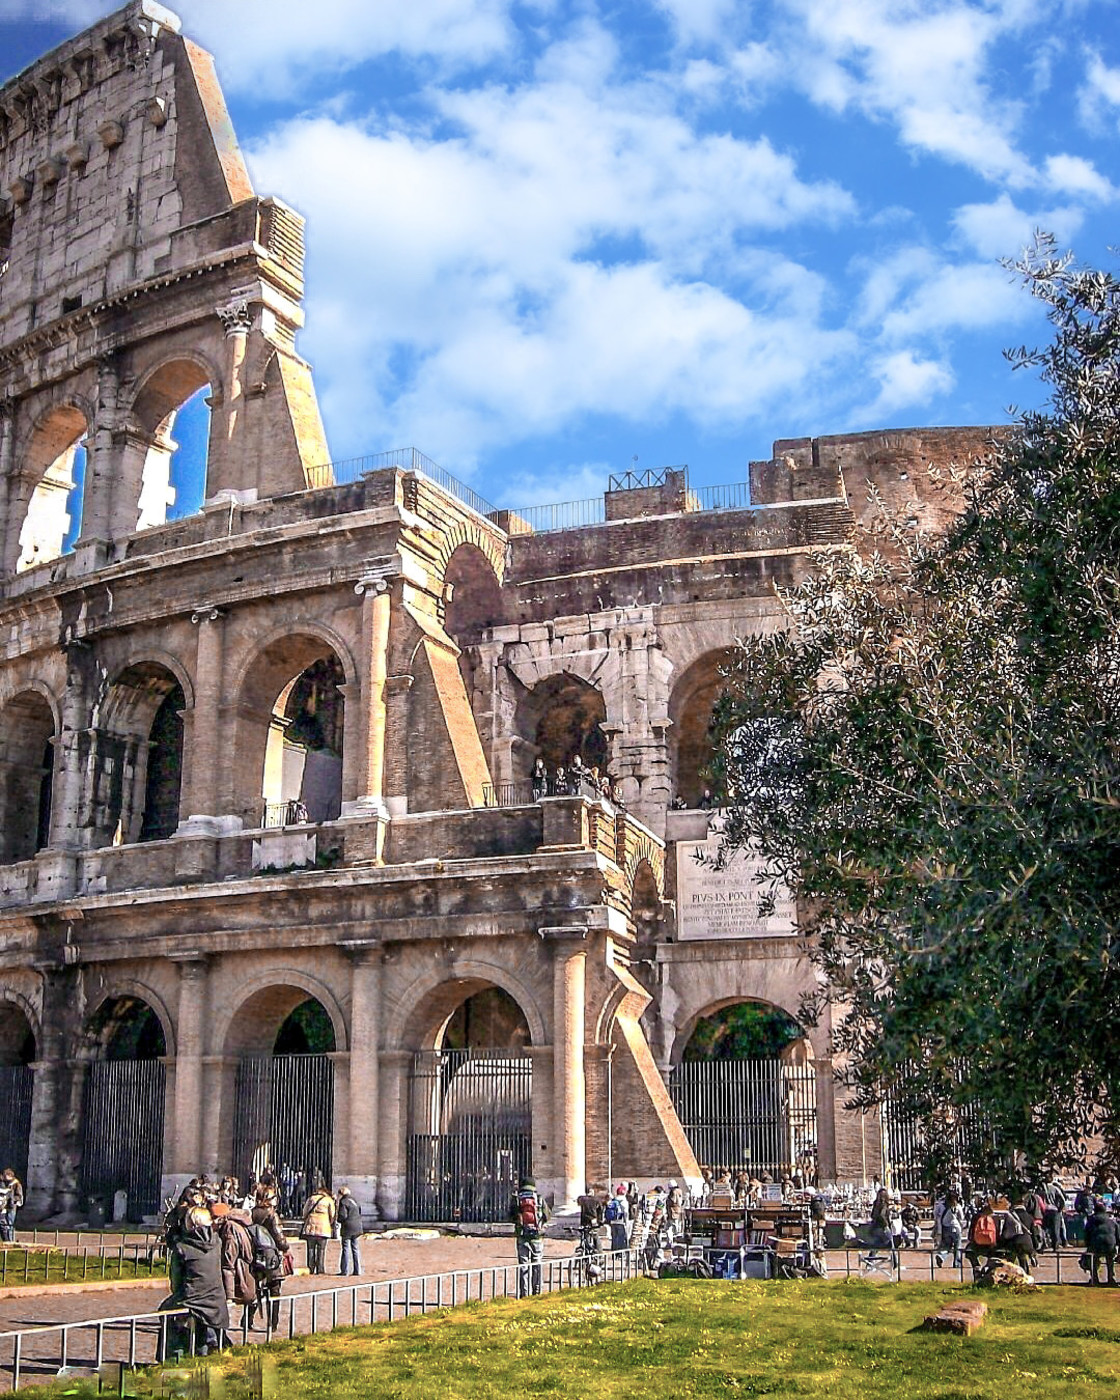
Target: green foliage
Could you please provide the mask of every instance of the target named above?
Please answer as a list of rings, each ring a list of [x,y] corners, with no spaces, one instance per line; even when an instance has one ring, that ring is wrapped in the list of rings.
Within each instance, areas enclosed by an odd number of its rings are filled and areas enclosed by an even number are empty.
[[[1078,1162],[1083,1134],[1115,1120],[1120,1097],[1120,977],[1120,386],[1120,284],[1104,273],[1079,269],[1042,238],[1017,269],[1047,306],[1054,340],[1042,350],[1013,352],[1014,362],[1039,370],[1053,392],[1048,412],[1025,414],[968,476],[965,511],[947,537],[933,539],[891,523],[892,557],[833,554],[804,583],[782,595],[789,627],[777,636],[749,640],[736,657],[730,689],[717,709],[716,780],[731,804],[730,842],[758,841],[810,911],[803,924],[825,984],[805,1009],[810,1020],[829,1015],[856,1103],[875,1103],[885,1087],[925,1125],[934,1172],[946,1169],[961,1118],[981,1103],[986,1131],[968,1144],[973,1168],[994,1177],[1017,1152],[1023,1167]]]
[[[699,1020],[682,1055],[685,1061],[698,1061],[715,1059],[769,1059],[777,1057],[795,1040],[804,1034],[800,1026],[789,1016],[777,1009],[752,1003],[736,1003]]]

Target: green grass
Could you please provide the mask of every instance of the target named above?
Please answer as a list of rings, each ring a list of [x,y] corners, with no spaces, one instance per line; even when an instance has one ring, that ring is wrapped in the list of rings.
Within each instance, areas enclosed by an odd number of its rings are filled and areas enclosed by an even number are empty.
[[[272,1345],[266,1395],[357,1400],[373,1397],[430,1400],[519,1400],[524,1397],[666,1400],[757,1396],[929,1400],[1115,1400],[1120,1391],[1120,1293],[1079,1287],[1049,1288],[1028,1296],[985,1293],[992,1315],[972,1338],[913,1331],[927,1313],[967,1288],[932,1285],[891,1286],[862,1283],[735,1283],[643,1280],[524,1302],[503,1301]],[[254,1360],[244,1348],[211,1363],[222,1367],[228,1400],[251,1393],[242,1382]],[[140,1382],[138,1394],[160,1393],[155,1378]],[[69,1395],[85,1393],[71,1383]]]
[[[119,1255],[99,1256],[93,1253],[83,1255],[52,1249],[25,1249],[14,1247],[0,1251],[0,1287],[15,1287],[62,1283],[143,1279],[158,1275],[167,1275],[166,1261],[159,1260],[150,1266],[146,1261],[127,1257],[122,1261]]]

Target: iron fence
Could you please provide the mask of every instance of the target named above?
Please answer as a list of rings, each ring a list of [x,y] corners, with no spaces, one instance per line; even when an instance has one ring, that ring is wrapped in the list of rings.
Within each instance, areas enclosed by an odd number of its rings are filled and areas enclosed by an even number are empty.
[[[483,785],[483,806],[489,808],[517,807],[531,804],[538,800],[530,782],[526,781]]]
[[[0,1288],[9,1284],[28,1285],[34,1282],[77,1282],[148,1278],[165,1271],[163,1245],[158,1241],[127,1243],[123,1239],[116,1245],[63,1247],[41,1246],[14,1243],[0,1248]]]
[[[30,1065],[0,1066],[0,1169],[11,1165],[21,1181],[26,1181],[30,1138],[34,1072]]]
[[[298,800],[289,800],[280,802],[267,802],[262,804],[260,823],[260,829],[265,830],[282,828],[293,825],[308,824],[309,816],[306,806]]]
[[[82,1206],[94,1198],[108,1207],[118,1189],[126,1192],[129,1217],[136,1220],[159,1211],[163,1148],[166,1075],[163,1061],[153,1060],[95,1061],[89,1065],[84,1090],[84,1137],[81,1167]]]
[[[455,1050],[414,1054],[410,1080],[410,1132],[408,1144],[405,1212],[409,1219],[431,1222],[459,1220],[474,1221],[504,1220],[519,1178],[531,1172],[532,1060],[517,1051]]]
[[[780,1060],[728,1060],[690,1061],[671,1068],[668,1086],[675,1108],[699,1162],[707,1166],[779,1176],[815,1163],[816,1137],[816,1080],[812,1066],[791,1066]]]
[[[671,473],[688,473],[687,463],[673,466],[667,466],[639,471],[627,470],[622,473],[609,475],[607,491],[612,492],[662,487],[667,484]]]
[[[691,489],[689,493],[689,509],[701,512],[710,512],[753,509],[750,499],[749,483],[744,481],[722,485],[705,486]]]
[[[332,1178],[333,1101],[333,1063],[327,1054],[248,1056],[237,1064],[234,1127],[234,1172],[243,1183],[269,1166],[277,1170],[285,1164],[296,1171],[304,1170],[309,1186],[318,1171],[329,1186]]]
[[[484,517],[496,513],[497,508],[466,484],[414,447],[406,447],[357,457],[310,468],[307,474],[309,487],[316,488],[355,482],[368,473],[392,468],[422,474],[446,492]]]
[[[387,1322],[440,1309],[519,1295],[521,1270],[518,1264],[452,1271],[280,1295],[275,1322],[267,1308],[256,1340],[264,1342],[370,1323]],[[185,1308],[29,1328],[0,1333],[0,1373],[10,1375],[13,1389],[51,1379],[65,1368],[101,1371],[109,1364],[133,1369],[168,1358],[177,1330],[183,1329],[186,1356],[195,1355],[195,1337]],[[542,1262],[539,1279],[541,1294],[592,1286],[584,1258],[574,1255]],[[641,1271],[638,1251],[603,1252],[601,1282],[625,1282]],[[230,1328],[230,1340],[249,1345],[255,1340],[244,1316],[239,1325]]]

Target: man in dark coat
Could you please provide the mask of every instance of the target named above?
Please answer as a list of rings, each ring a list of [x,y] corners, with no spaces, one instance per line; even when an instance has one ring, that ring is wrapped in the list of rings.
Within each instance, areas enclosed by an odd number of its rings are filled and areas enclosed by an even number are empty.
[[[1115,1217],[1109,1215],[1106,1204],[1099,1200],[1086,1225],[1086,1247],[1092,1258],[1092,1270],[1091,1281],[1093,1285],[1100,1285],[1100,1263],[1105,1262],[1108,1286],[1116,1286],[1115,1272],[1117,1255],[1120,1250],[1120,1228]]]
[[[340,1274],[345,1277],[350,1271],[356,1277],[362,1273],[362,1267],[359,1250],[359,1242],[363,1232],[363,1225],[361,1208],[346,1186],[340,1186],[336,1210],[336,1219],[341,1241]],[[352,1264],[352,1270],[347,1266]]]
[[[222,1272],[221,1244],[213,1229],[210,1211],[203,1206],[187,1207],[172,1224],[167,1237],[171,1294],[162,1308],[185,1307],[195,1320],[196,1354],[203,1355],[222,1345],[230,1321]]]

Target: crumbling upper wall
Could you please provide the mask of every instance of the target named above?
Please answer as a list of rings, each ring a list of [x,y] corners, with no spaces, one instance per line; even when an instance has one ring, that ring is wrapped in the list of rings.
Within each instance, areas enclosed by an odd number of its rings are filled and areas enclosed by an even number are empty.
[[[7,270],[0,279],[0,346],[18,339],[29,331],[184,262],[191,250],[184,244],[176,258],[174,234],[180,229],[223,213],[254,195],[209,55],[181,37],[179,18],[152,0],[136,1],[45,56],[0,89],[0,208],[8,230]],[[239,233],[231,224],[229,242]]]

